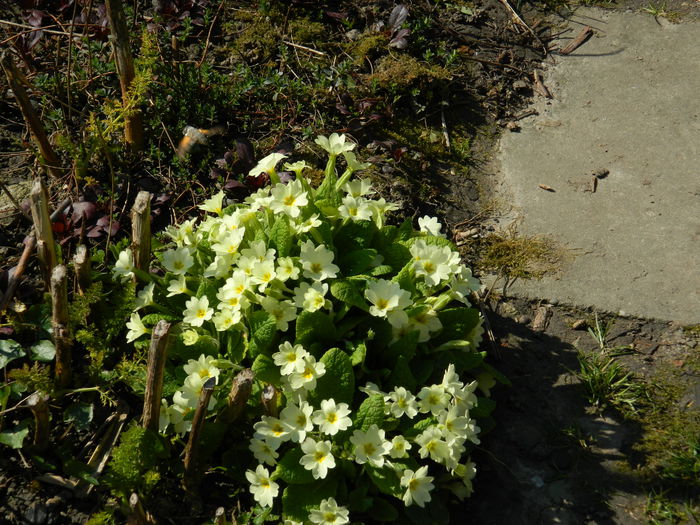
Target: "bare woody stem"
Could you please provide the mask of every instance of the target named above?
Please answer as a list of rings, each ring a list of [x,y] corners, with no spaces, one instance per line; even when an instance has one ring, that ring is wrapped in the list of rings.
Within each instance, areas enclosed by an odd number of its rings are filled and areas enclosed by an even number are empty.
[[[50,144],[43,126],[36,112],[31,104],[29,97],[23,85],[27,83],[26,79],[16,67],[9,55],[3,54],[0,58],[1,63],[8,81],[8,83],[17,101],[28,127],[40,153],[43,161],[48,172],[51,176],[57,178],[63,175],[58,158]]]
[[[277,404],[278,398],[278,393],[273,385],[267,385],[263,390],[261,394],[261,401],[266,415],[274,417],[278,417],[278,408]]]
[[[155,326],[152,333],[148,358],[147,377],[146,388],[144,397],[143,418],[142,422],[143,427],[158,433],[159,427],[159,413],[160,413],[163,384],[164,368],[166,360],[169,331],[170,331],[171,324],[161,319]]]
[[[112,36],[112,42],[114,49],[116,66],[119,77],[124,107],[128,107],[130,95],[129,91],[135,76],[133,60],[129,46],[129,35],[121,0],[106,0],[106,8]],[[133,151],[141,151],[143,146],[143,132],[140,111],[135,111],[125,116],[125,139]]]
[[[216,421],[229,424],[235,421],[241,414],[250,396],[254,377],[252,370],[247,368],[242,370],[234,377],[230,391],[227,400],[227,405],[218,415]]]
[[[148,191],[140,191],[137,196],[131,212],[132,226],[132,249],[134,261],[134,266],[140,271],[148,272],[151,253],[150,203],[151,195]]]
[[[85,245],[79,245],[73,259],[78,291],[83,296],[92,283],[91,268],[91,263],[87,248]]]
[[[70,384],[72,376],[72,353],[70,335],[68,327],[69,316],[68,311],[67,286],[67,268],[63,265],[58,265],[53,270],[51,278],[52,316],[53,338],[56,351],[55,360],[55,380],[58,388],[67,388]]]
[[[35,423],[35,427],[33,444],[37,451],[42,452],[48,447],[50,430],[49,421],[49,411],[48,404],[49,396],[39,392],[34,392],[26,401],[26,405],[33,412]]]
[[[199,479],[200,466],[198,461],[199,451],[199,438],[204,425],[209,403],[217,380],[212,376],[204,383],[193,419],[188,441],[185,450],[184,466],[185,470],[184,477],[184,483],[186,490],[191,492],[195,490]]]
[[[148,525],[151,523],[138,495],[136,493],[132,493],[129,499],[129,516],[127,520],[127,525]]]
[[[48,291],[50,289],[51,277],[52,272],[57,263],[57,259],[56,250],[49,212],[49,200],[47,191],[41,179],[36,178],[30,192],[30,202],[31,212],[34,224],[35,233],[37,240],[37,252],[43,277]]]

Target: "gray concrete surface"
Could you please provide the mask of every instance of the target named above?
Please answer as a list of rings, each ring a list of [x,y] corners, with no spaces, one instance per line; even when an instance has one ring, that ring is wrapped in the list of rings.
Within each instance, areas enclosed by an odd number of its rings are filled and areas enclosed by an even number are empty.
[[[540,97],[532,103],[539,114],[520,121],[523,130],[503,134],[498,157],[501,175],[500,197],[514,203],[514,216],[521,217],[520,233],[549,235],[571,249],[577,255],[559,274],[537,281],[518,283],[510,290],[516,294],[689,324],[700,322],[700,22],[687,22],[674,25],[649,15],[580,8],[569,23],[570,32],[562,36],[562,48],[585,24],[593,27],[597,34],[570,56],[555,56],[556,64],[546,66],[542,77],[554,96],[551,101]],[[609,176],[598,181],[597,190],[592,192],[592,172],[601,169],[609,170]],[[542,190],[539,185],[550,186],[554,192]]]

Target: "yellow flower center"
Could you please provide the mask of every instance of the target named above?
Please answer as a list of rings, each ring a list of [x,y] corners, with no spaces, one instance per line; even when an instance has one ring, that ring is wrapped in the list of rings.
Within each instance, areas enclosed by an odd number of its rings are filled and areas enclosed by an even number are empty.
[[[322,265],[319,263],[312,263],[310,267],[311,271],[314,273],[320,273],[322,269]]]
[[[208,310],[201,308],[197,310],[197,312],[196,316],[199,318],[204,318],[206,315]]]
[[[364,451],[367,456],[369,456],[373,455],[376,451],[376,447],[371,443],[365,443],[363,447]]]
[[[331,413],[327,415],[327,421],[332,424],[336,422],[338,419],[336,413]]]
[[[296,200],[296,197],[292,195],[290,195],[285,197],[284,196],[283,203],[284,205],[289,206],[293,206]]]
[[[378,309],[383,310],[387,308],[389,303],[389,301],[385,299],[379,299],[376,304],[376,305]]]

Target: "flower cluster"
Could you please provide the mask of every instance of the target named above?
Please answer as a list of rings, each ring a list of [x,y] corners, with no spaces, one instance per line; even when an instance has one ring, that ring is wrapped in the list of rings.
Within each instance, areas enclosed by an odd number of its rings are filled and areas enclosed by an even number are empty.
[[[480,287],[435,218],[420,217],[418,232],[407,222],[400,226],[386,225],[387,214],[398,207],[375,197],[367,179],[350,180],[354,172],[369,168],[354,157],[354,144],[335,134],[315,141],[330,154],[322,184],[314,189],[304,177],[304,161],[284,164],[297,177],[284,185],[275,170],[286,156],[275,153],[263,159],[250,173],[267,173],[274,185],[257,191],[240,203],[227,205],[222,191],[198,206],[206,215],[166,229],[167,241],[157,256],[157,269],[148,273],[134,269],[130,250],[122,251],[113,272],[116,280],[138,279],[144,281],[127,326],[127,342],[143,346],[157,319],[174,320],[174,349],[169,364],[173,376],[185,378],[170,399],[163,399],[160,420],[161,432],[183,435],[191,429],[193,412],[208,379],[217,383],[208,408],[213,415],[226,405],[226,393],[237,370],[249,366],[255,374],[257,392],[270,388],[273,395],[266,403],[251,397],[246,410],[252,411],[253,427],[237,428],[245,443],[239,454],[250,454],[251,464],[244,472],[253,498],[261,507],[279,506],[287,522],[349,523],[349,511],[323,490],[336,486],[345,475],[364,476],[406,505],[426,506],[437,488],[449,488],[460,497],[469,496],[475,467],[467,458],[472,447],[479,443],[479,427],[471,412],[481,399],[477,395],[495,374],[477,350],[482,331],[480,315],[469,304],[469,296]],[[315,501],[302,509],[279,495],[305,483]],[[336,160],[345,158],[345,171],[337,177]]]

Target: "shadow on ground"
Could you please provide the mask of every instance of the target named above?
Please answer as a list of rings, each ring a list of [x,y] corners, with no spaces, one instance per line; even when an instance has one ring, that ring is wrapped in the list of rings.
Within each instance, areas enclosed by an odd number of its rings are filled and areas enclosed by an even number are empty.
[[[523,524],[644,523],[643,511],[647,496],[634,472],[625,468],[630,447],[640,438],[642,431],[639,425],[612,413],[599,415],[591,411],[584,390],[573,372],[579,369],[575,345],[543,331],[533,331],[526,315],[519,314],[513,318],[491,312],[488,316],[501,345],[493,364],[512,381],[513,386],[494,389],[494,397],[498,404],[495,429],[482,440],[482,448],[475,455],[478,471],[474,494],[464,510],[473,524]],[[549,322],[550,333],[567,330],[588,345],[590,336],[584,332],[572,332],[564,314],[555,310]]]

